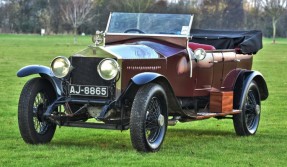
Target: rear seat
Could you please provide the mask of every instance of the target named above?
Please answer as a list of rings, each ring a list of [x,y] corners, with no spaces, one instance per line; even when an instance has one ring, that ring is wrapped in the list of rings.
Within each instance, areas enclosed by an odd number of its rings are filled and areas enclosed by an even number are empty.
[[[188,47],[189,45],[189,48],[193,50],[193,51],[200,48],[206,50],[210,51],[211,50],[216,50],[216,48],[214,46],[205,44],[201,44],[192,42],[189,42]]]

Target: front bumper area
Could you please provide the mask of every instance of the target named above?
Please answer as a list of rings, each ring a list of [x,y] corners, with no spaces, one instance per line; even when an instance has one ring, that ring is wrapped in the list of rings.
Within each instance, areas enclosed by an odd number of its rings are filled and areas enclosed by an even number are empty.
[[[76,98],[70,97],[69,98],[65,97],[60,97],[53,102],[53,103],[49,105],[43,115],[42,119],[57,125],[60,126],[83,127],[86,128],[109,129],[122,130],[127,130],[129,127],[129,118],[124,110],[120,109],[120,107],[116,105],[116,101],[107,100],[83,99]],[[97,106],[100,110],[99,114],[95,117],[91,116],[88,111],[89,106]],[[67,104],[77,104],[82,105],[76,111],[72,112],[66,112],[67,108],[66,107]],[[96,118],[95,122],[85,122],[91,118]],[[59,111],[63,108],[65,108],[65,112]]]

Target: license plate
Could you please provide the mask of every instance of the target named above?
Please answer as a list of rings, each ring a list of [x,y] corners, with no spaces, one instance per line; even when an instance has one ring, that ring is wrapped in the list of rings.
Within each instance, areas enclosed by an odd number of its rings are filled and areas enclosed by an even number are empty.
[[[78,85],[69,85],[69,94],[72,95],[89,96],[107,97],[108,97],[108,87],[106,86],[94,86]]]

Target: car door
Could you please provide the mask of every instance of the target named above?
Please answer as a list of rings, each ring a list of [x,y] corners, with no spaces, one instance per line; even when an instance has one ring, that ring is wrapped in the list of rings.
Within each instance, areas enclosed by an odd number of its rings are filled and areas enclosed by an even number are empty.
[[[213,65],[213,76],[212,87],[219,90],[221,87],[223,79],[222,80],[223,74],[223,73],[224,64],[223,59],[224,61],[222,52],[216,52],[218,53],[213,53],[213,62],[211,62]]]
[[[212,87],[213,77],[214,73],[213,66],[213,61],[214,61],[212,53],[207,53],[205,58],[203,60],[199,60],[199,61],[195,63],[194,73],[196,74],[192,77],[195,77],[196,79],[196,87],[194,93],[195,96],[207,96]]]
[[[243,54],[236,54],[236,59],[235,59],[237,63],[237,68],[244,69],[248,69],[249,71],[252,67],[253,55]]]
[[[236,53],[232,51],[225,51],[227,52],[222,52],[223,58],[223,62],[224,60],[223,66],[222,79],[225,80],[226,76],[231,72],[237,68]]]

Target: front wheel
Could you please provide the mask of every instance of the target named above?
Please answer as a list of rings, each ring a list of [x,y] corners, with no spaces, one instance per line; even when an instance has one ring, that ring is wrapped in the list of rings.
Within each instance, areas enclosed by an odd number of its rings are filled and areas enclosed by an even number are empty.
[[[259,125],[261,109],[260,104],[260,95],[259,90],[257,85],[253,80],[249,85],[247,90],[246,95],[243,100],[243,105],[239,107],[242,111],[241,113],[233,116],[233,122],[235,130],[237,135],[242,136],[254,135],[255,134],[257,130]]]
[[[47,80],[40,78],[33,78],[27,82],[23,88],[20,96],[18,108],[18,119],[19,129],[22,137],[25,142],[30,144],[49,143],[53,137],[56,128],[55,124],[50,123],[43,119],[43,115],[47,108],[49,104],[51,104],[56,97],[53,88]]]
[[[136,95],[132,106],[130,120],[130,132],[132,144],[135,149],[142,152],[154,152],[159,150],[163,142],[167,128],[167,117],[168,119],[167,110],[167,100],[166,95],[164,89],[160,85],[151,83],[140,88]]]

